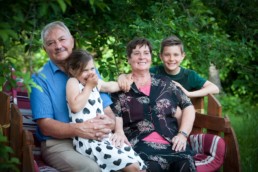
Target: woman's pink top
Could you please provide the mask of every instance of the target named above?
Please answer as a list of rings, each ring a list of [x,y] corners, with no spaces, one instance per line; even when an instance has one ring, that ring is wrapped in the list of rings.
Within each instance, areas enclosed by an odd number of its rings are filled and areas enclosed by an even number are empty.
[[[147,142],[151,142],[165,144],[169,144],[169,142],[163,138],[160,134],[156,132],[152,132],[152,133],[145,137],[143,140]],[[138,89],[143,93],[144,93],[144,94],[149,96],[150,92],[151,86],[152,85],[148,84],[147,85],[139,87]]]

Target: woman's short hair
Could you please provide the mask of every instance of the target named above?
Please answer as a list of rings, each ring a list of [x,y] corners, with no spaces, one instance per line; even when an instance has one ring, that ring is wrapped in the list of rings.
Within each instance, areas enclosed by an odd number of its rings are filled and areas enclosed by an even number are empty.
[[[135,47],[139,45],[141,47],[145,45],[149,47],[149,50],[152,55],[152,46],[150,42],[150,41],[145,38],[134,38],[134,39],[130,41],[127,45],[126,49],[127,55],[127,56],[129,59],[133,51],[133,49],[137,48]]]

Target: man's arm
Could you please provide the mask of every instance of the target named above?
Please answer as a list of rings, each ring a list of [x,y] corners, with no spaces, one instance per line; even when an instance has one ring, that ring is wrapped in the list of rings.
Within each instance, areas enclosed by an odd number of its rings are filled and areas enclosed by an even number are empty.
[[[109,81],[107,82],[100,79],[98,81],[98,86],[100,91],[105,92],[112,93],[117,92],[121,90],[117,82],[113,81]]]
[[[128,92],[130,89],[132,82],[133,84],[132,74],[130,73],[128,74],[123,74],[119,75],[118,79],[117,80],[118,84],[121,89],[122,90],[126,92]]]
[[[49,118],[44,118],[37,120],[37,123],[40,128],[42,133],[47,136],[50,136],[54,138],[62,139],[71,138],[77,136],[84,138],[93,139],[100,139],[104,137],[111,132],[112,129],[109,128],[114,128],[114,122],[108,117],[103,115],[101,118],[97,117],[91,120],[88,120],[82,123],[65,123]]]
[[[104,137],[108,134],[113,130],[115,129],[115,118],[111,118],[106,115],[100,115],[91,120],[86,121],[82,123],[67,123],[61,122],[51,118],[42,118],[37,120],[37,124],[38,124],[40,128],[42,133],[47,136],[50,136],[54,138],[64,139],[67,138],[71,138],[75,136],[78,136],[83,138],[94,139],[100,139]],[[102,92],[101,97],[103,101],[104,109],[104,113],[109,115],[110,116],[115,115],[109,106],[112,102],[110,98],[107,94],[103,93]]]

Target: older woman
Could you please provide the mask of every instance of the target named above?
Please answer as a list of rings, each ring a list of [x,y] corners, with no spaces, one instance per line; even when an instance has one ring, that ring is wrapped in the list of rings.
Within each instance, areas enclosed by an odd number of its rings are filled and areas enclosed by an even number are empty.
[[[128,43],[127,48],[127,52],[128,62],[132,69],[132,75],[133,83],[129,92],[120,92],[112,94],[112,100],[114,101],[113,108],[117,115],[123,118],[124,131],[134,149],[146,163],[148,167],[148,171],[195,171],[195,165],[192,157],[193,153],[190,149],[187,143],[188,134],[191,132],[195,116],[194,108],[189,99],[181,90],[177,88],[170,78],[164,76],[152,74],[149,71],[152,61],[151,57],[152,49],[150,42],[146,39],[142,38],[136,38]],[[182,121],[179,129],[175,113],[178,105],[182,110]]]

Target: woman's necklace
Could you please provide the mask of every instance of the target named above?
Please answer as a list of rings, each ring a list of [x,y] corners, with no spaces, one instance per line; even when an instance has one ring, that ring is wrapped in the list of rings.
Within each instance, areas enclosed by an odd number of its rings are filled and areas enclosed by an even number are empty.
[[[135,77],[133,77],[136,84],[137,85],[141,87],[142,87],[150,83],[150,78],[151,78],[149,74],[147,78],[148,79],[141,78],[143,79],[139,79]]]

